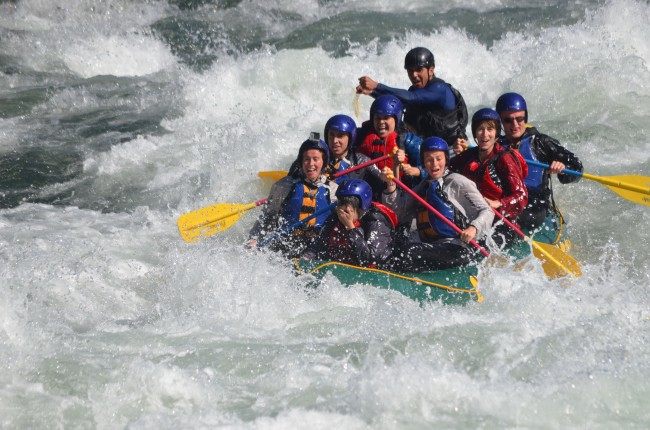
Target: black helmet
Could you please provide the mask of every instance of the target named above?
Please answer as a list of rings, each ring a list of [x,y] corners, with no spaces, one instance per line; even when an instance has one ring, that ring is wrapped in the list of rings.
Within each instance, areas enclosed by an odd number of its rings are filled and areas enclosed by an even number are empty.
[[[404,68],[408,70],[411,69],[417,69],[421,67],[427,67],[425,68],[435,67],[434,57],[431,51],[426,48],[422,47],[417,47],[410,50],[406,55],[404,63]]]

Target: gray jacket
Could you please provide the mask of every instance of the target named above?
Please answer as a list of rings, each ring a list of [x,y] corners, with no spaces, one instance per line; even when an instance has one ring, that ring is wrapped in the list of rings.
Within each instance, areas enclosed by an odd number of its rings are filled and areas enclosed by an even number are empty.
[[[470,225],[477,229],[476,240],[481,239],[491,227],[494,217],[494,213],[478,190],[474,182],[460,174],[447,172],[440,180],[442,184],[442,189],[446,194],[450,203],[468,219]],[[404,190],[399,189],[389,194],[383,193],[382,202],[395,211],[401,224],[406,223],[410,225],[416,216],[420,206],[419,202]],[[413,190],[419,195],[423,196],[433,180],[429,179],[417,185]]]

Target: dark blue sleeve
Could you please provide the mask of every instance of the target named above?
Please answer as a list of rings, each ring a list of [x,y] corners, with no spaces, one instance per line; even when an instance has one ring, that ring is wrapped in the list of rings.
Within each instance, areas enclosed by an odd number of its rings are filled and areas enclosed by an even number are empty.
[[[379,83],[373,93],[374,97],[388,94],[397,97],[404,105],[426,105],[441,109],[450,110],[455,108],[456,102],[455,97],[448,84],[441,82],[434,82],[421,89],[407,90],[390,87]]]

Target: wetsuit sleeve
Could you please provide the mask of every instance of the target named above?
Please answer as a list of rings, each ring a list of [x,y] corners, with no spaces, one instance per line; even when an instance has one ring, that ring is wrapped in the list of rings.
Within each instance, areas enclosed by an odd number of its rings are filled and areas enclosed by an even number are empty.
[[[362,228],[356,228],[348,231],[349,239],[353,250],[359,261],[360,265],[365,266],[380,264],[387,260],[390,256],[392,252],[392,228],[383,214],[366,214],[367,220],[362,221]]]
[[[390,87],[379,83],[372,94],[373,98],[388,94],[397,97],[404,105],[423,106],[429,106],[440,109],[450,110],[455,108],[455,97],[448,84],[441,82],[432,82],[424,88],[411,90],[407,90]]]
[[[541,162],[549,164],[553,161],[559,161],[566,165],[566,169],[582,172],[583,170],[583,166],[580,160],[571,152],[562,146],[560,144],[557,140],[544,134],[538,134],[535,139],[536,150],[537,148],[536,154]],[[557,175],[559,182],[563,184],[577,182],[582,178],[579,176],[561,173]]]
[[[279,221],[282,209],[283,202],[289,194],[293,185],[293,179],[288,176],[275,183],[272,187],[266,203],[262,208],[262,212],[249,233],[249,239],[253,239],[258,240],[279,228]]]
[[[512,220],[516,218],[526,207],[528,200],[528,193],[517,161],[514,154],[508,153],[499,157],[496,165],[499,176],[503,182],[504,195],[500,200],[502,213]]]

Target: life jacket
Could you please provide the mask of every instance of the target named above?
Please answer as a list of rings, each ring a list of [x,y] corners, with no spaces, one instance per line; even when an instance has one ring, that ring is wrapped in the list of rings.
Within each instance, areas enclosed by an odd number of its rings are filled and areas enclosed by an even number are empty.
[[[421,205],[418,211],[417,218],[417,227],[420,238],[423,242],[429,242],[443,237],[448,238],[456,238],[460,235],[432,211]],[[427,188],[424,198],[429,204],[447,219],[463,230],[469,225],[469,221],[467,217],[450,202],[443,190],[436,188],[439,182],[435,181]]]
[[[364,139],[361,145],[359,146],[358,151],[366,155],[372,159],[380,157],[388,154],[392,154],[395,147],[399,147],[397,142],[398,134],[395,132],[390,133],[385,139],[380,138],[377,134],[370,132]],[[393,169],[393,158],[389,158],[386,160],[376,163],[377,167],[382,170],[386,166]]]
[[[334,174],[344,170],[346,170],[353,166],[351,162],[347,157],[342,159],[338,160],[330,165],[331,169],[331,173]],[[349,179],[348,175],[343,175],[336,178],[335,180],[337,184],[341,184]]]
[[[477,161],[471,161],[464,171],[470,174],[465,175],[473,179],[482,195],[487,198],[492,200],[496,200],[500,199],[504,192],[503,185],[496,168],[496,164],[499,159],[506,154],[511,154],[517,163],[524,178],[528,175],[528,167],[522,155],[517,152],[504,146],[504,150],[496,153],[496,154],[480,163]]]
[[[284,201],[282,215],[285,221],[290,224],[296,223],[308,217],[318,211],[326,207],[330,204],[330,197],[329,188],[324,184],[315,185],[307,183],[303,180],[295,180],[292,190]],[[316,234],[323,224],[329,214],[326,212],[310,220],[299,229],[293,230],[297,234],[307,231]]]
[[[545,168],[527,164],[528,169],[528,173],[525,178],[524,182],[529,192],[529,193],[542,194],[544,190],[545,177],[546,173]],[[516,144],[510,145],[504,140],[504,146],[517,150],[523,159],[529,159],[535,161],[539,161],[533,149],[533,145],[536,135],[534,134],[528,134]]]
[[[465,137],[465,130],[467,126],[469,117],[465,102],[460,92],[451,85],[439,78],[434,78],[430,83],[443,83],[448,85],[454,96],[456,101],[455,107],[451,110],[441,109],[432,109],[431,107],[410,105],[405,108],[404,121],[411,130],[417,135],[421,137],[438,136],[449,142],[453,140],[457,137]]]
[[[528,173],[524,181],[526,186],[529,191],[538,194],[543,192],[544,186],[543,187],[544,181],[545,170],[543,167],[533,166],[528,166]],[[535,138],[534,134],[524,138],[519,144],[518,150],[521,156],[525,159],[529,159],[535,161],[539,161],[533,150],[532,145]]]

